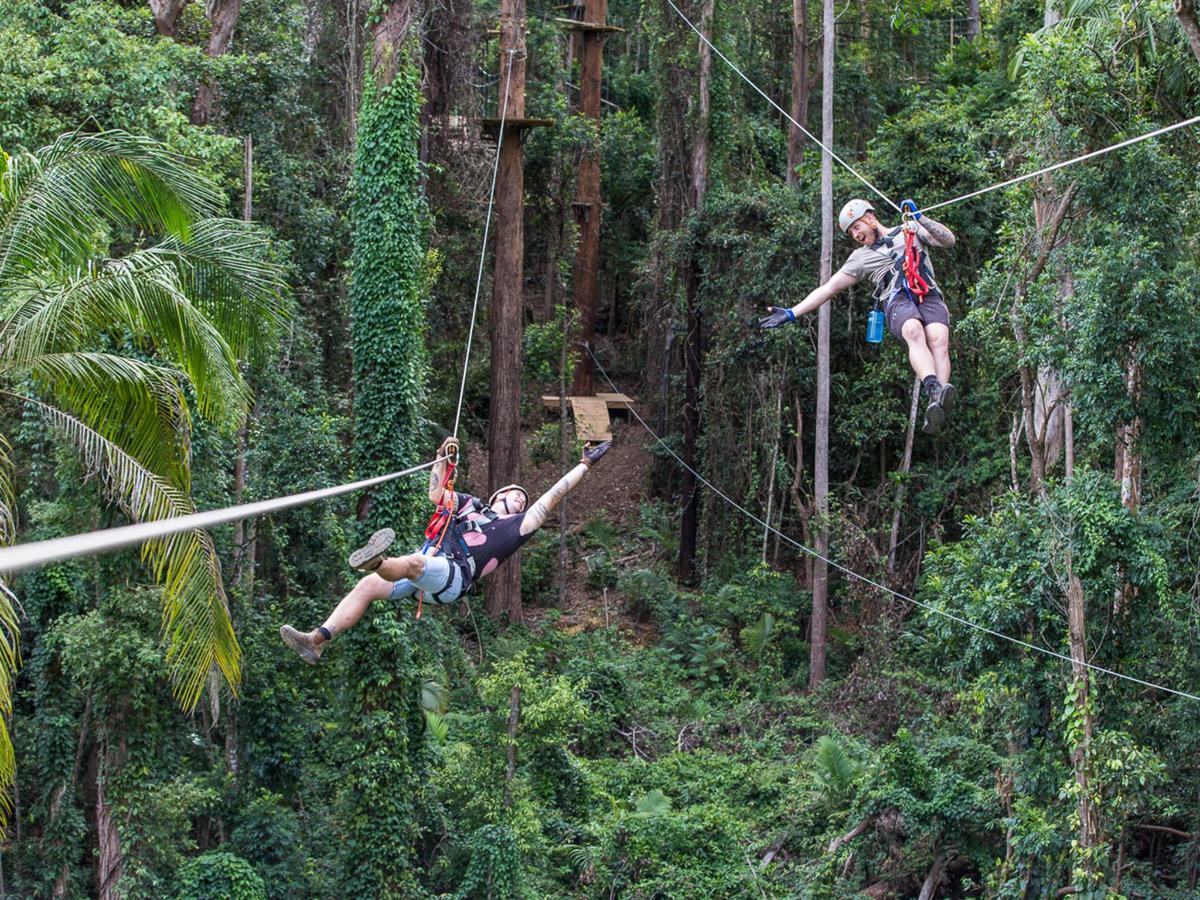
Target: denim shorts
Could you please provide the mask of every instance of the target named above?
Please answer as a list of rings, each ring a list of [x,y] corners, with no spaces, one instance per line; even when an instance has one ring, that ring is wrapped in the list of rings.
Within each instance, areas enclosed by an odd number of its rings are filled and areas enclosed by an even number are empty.
[[[403,579],[394,583],[389,598],[395,600],[410,597],[419,592],[424,592],[423,599],[430,602],[449,603],[457,600],[463,592],[464,577],[462,567],[454,561],[442,555],[425,557],[425,571],[421,576],[414,580]]]

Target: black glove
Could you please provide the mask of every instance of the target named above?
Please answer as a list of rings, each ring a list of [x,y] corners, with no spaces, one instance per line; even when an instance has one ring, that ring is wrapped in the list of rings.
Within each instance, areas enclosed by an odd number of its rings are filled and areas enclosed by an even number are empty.
[[[597,445],[585,445],[582,455],[582,462],[586,465],[590,466],[599,460],[607,453],[611,446],[612,442],[611,441],[605,441]]]
[[[913,220],[920,220],[922,215],[913,199],[904,199],[900,205],[902,213],[906,211],[911,212]]]
[[[790,308],[777,307],[771,306],[769,315],[760,319],[757,326],[766,330],[797,321],[795,315]]]

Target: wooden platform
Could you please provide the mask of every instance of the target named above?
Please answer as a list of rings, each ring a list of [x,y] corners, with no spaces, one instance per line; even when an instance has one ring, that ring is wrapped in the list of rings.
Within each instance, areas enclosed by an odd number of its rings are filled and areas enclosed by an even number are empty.
[[[611,423],[609,411],[613,409],[632,409],[633,400],[624,394],[616,393],[599,393],[593,397],[567,397],[568,406],[575,418],[577,436],[584,441],[612,440]],[[542,400],[544,408],[558,410],[560,403],[560,397],[556,395],[543,395]]]

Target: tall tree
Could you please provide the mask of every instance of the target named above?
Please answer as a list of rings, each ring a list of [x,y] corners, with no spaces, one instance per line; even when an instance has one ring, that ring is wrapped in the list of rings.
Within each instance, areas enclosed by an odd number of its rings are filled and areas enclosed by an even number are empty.
[[[807,0],[793,0],[792,39],[793,54],[792,60],[791,107],[790,113],[793,120],[807,128],[808,109],[811,84],[808,72],[808,54],[809,50]],[[789,127],[787,183],[795,185],[797,178],[796,169],[802,161],[805,138],[796,124]]]
[[[207,48],[207,55],[212,59],[218,58],[228,52],[239,16],[242,0],[215,0],[210,5],[211,30]],[[201,80],[191,111],[191,120],[193,124],[200,125],[207,124],[211,119],[216,101],[217,91],[216,83],[210,75]]]
[[[830,372],[830,303],[821,305],[818,315],[814,476],[814,511],[818,519],[816,549],[820,557],[827,557],[829,544],[828,496]],[[814,560],[809,687],[815,689],[825,679],[828,591],[828,567],[823,558]],[[834,0],[823,0],[822,121],[822,140],[826,147],[833,147],[833,90],[835,39],[835,21]],[[832,276],[833,218],[832,156],[823,150],[821,177],[822,230],[819,280],[823,284]]]
[[[682,458],[686,467],[682,476],[683,504],[678,564],[679,578],[686,582],[694,580],[700,501],[699,483],[693,472],[698,463],[698,445],[702,426],[700,392],[703,373],[702,366],[704,347],[703,318],[699,296],[701,273],[697,253],[686,264],[684,279],[686,304],[685,375],[684,428]],[[692,214],[699,214],[707,190],[710,140],[709,125],[711,100],[712,54],[706,41],[700,41],[698,47],[696,112],[691,129],[690,178],[687,204]],[[715,0],[703,0],[699,28],[706,37],[711,35]]]
[[[173,38],[176,34],[178,17],[189,0],[148,0],[154,17],[156,30],[159,35]]]
[[[359,472],[376,474],[407,468],[427,454],[424,419],[427,360],[423,309],[426,211],[420,188],[419,144],[421,99],[418,73],[406,40],[413,7],[404,0],[377,9],[358,122],[351,217],[353,228],[351,300],[355,395],[355,458]],[[347,637],[343,655],[350,699],[345,708],[345,728],[357,747],[343,774],[341,803],[346,824],[343,869],[350,874],[346,891],[358,896],[403,898],[417,893],[410,861],[415,843],[414,798],[422,782],[415,746],[423,726],[419,703],[421,684],[408,631],[411,618],[372,615]],[[373,488],[360,507],[362,534],[386,524],[405,534],[417,534],[426,491],[413,480],[399,480]]]
[[[525,116],[526,54],[525,50],[526,0],[502,0],[500,16],[500,115],[506,120],[500,146],[495,198],[496,240],[491,317],[490,405],[489,418],[489,482],[491,491],[519,479],[521,452],[520,417],[524,242],[523,221],[524,163],[520,122]],[[520,555],[492,575],[487,590],[487,612],[494,618],[507,617],[509,621],[520,621],[522,614]]]
[[[579,336],[581,341],[590,342],[595,334],[601,223],[603,212],[600,190],[601,79],[607,8],[607,0],[586,0],[584,7],[584,23],[580,26],[581,36],[579,110],[590,126],[591,133],[580,152],[575,209],[579,236],[573,272],[574,298],[579,317]],[[580,355],[575,367],[572,393],[579,396],[589,396],[595,394],[594,369],[590,355],[586,353]]]

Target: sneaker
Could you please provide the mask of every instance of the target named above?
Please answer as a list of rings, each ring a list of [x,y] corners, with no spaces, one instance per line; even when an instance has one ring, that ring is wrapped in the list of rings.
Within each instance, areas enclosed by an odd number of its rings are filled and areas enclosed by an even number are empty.
[[[315,665],[320,657],[323,647],[316,644],[311,634],[300,632],[288,625],[283,625],[280,629],[280,635],[283,641],[292,649],[306,662],[311,665]]]
[[[937,435],[941,430],[945,421],[945,411],[937,397],[932,397],[929,402],[926,409],[922,431],[928,435]]]
[[[937,399],[947,419],[952,413],[956,402],[958,390],[952,384],[947,383],[943,385]]]
[[[378,568],[384,558],[384,554],[395,540],[395,532],[390,528],[382,528],[374,533],[364,546],[353,552],[348,559],[349,567],[366,572],[371,572]]]

